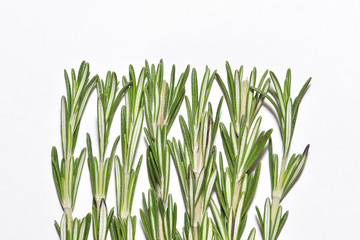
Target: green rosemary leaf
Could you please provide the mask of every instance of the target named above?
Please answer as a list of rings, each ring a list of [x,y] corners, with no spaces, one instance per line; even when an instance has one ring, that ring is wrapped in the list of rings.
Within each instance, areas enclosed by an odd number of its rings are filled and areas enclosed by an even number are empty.
[[[85,161],[86,152],[86,148],[84,148],[81,152],[81,153],[78,160],[78,166],[79,167],[75,168],[76,172],[75,171],[73,172],[75,173],[69,175],[73,175],[74,174],[75,177],[74,182],[71,182],[73,186],[72,187],[73,191],[72,192],[72,206],[76,205],[75,204],[76,199],[79,185],[80,180],[84,163]]]
[[[68,136],[68,117],[66,100],[64,96],[61,99],[61,135],[63,156],[64,156],[66,159],[68,154],[67,154]]]
[[[238,232],[237,239],[240,239],[242,235],[245,228],[245,227],[247,220],[247,214],[245,214],[241,221],[240,227]]]
[[[181,129],[183,134],[184,142],[187,148],[191,150],[192,142],[189,130],[183,117],[180,114],[179,118]]]
[[[193,114],[195,114],[197,112],[198,106],[198,86],[196,70],[195,67],[192,71],[191,82],[191,88],[192,100],[192,104]],[[195,116],[195,115],[193,115],[193,119]]]
[[[235,119],[233,109],[235,109],[235,108],[232,104],[231,99],[230,99],[228,91],[227,91],[225,86],[219,74],[216,74],[216,79],[223,93],[223,95],[227,104],[229,112],[231,119],[231,121],[235,121]]]
[[[244,208],[243,213],[244,215],[246,211],[247,212],[249,206],[254,196],[257,186],[260,174],[261,168],[261,162],[259,162],[256,167],[254,172],[253,173],[249,175],[249,180],[247,186],[248,184],[245,194],[245,200],[243,208]]]
[[[290,97],[291,93],[291,69],[288,69],[286,75],[286,77],[284,83],[284,102],[287,102],[289,97]]]
[[[292,110],[291,112],[292,106],[292,101],[290,97],[287,103],[286,111],[285,126],[286,126],[284,135],[285,137],[283,141],[284,141],[284,156],[287,157],[289,150],[291,142],[292,124]]]
[[[264,210],[264,229],[263,227],[264,240],[270,240],[271,234],[271,205],[270,200],[271,199],[267,198],[265,203]]]
[[[80,98],[82,93],[85,86],[85,84],[89,74],[89,64],[83,62],[80,68],[81,68],[78,73],[78,80],[80,84],[77,89],[73,104],[75,106],[76,106]]]
[[[272,129],[271,129],[266,132],[267,133],[263,132],[261,133],[254,146],[254,150],[251,151],[249,155],[248,161],[245,163],[244,167],[244,171],[247,171],[253,164],[260,154],[270,136],[272,132]]]
[[[270,173],[271,187],[272,193],[276,187],[277,173],[278,169],[277,171],[276,165],[277,161],[275,163],[273,157],[272,139],[270,136],[269,141],[268,147],[269,155],[269,165]]]
[[[130,169],[134,160],[135,154],[140,136],[141,131],[143,122],[144,114],[144,113],[145,112],[141,111],[135,122],[134,128],[132,133],[131,134],[132,137],[131,138],[129,143],[128,160],[127,164],[125,165],[126,167],[127,172],[130,172]]]
[[[243,207],[245,199],[245,195],[243,192],[240,197],[240,199],[237,206],[239,210],[237,211],[236,212],[234,224],[234,231],[233,235],[236,236],[238,236],[238,234],[240,231],[240,227],[242,212]]]
[[[275,88],[276,92],[276,96],[278,101],[279,101],[281,112],[284,117],[285,114],[285,102],[283,93],[281,87],[277,78],[273,72],[271,70],[270,72],[270,76]],[[280,116],[279,117],[280,119]]]
[[[114,216],[114,206],[110,211],[107,217],[107,223],[106,221],[107,230],[108,232],[108,228],[109,229]]]
[[[276,103],[270,96],[261,90],[256,88],[251,87],[249,88],[259,93],[265,97],[267,99],[268,99],[275,109],[277,114],[280,120],[280,117],[281,119],[283,115]]]
[[[264,227],[264,223],[262,217],[262,216],[258,207],[256,205],[255,209],[256,207],[257,216],[259,221],[260,227],[260,228],[263,232]]]
[[[285,195],[291,188],[301,173],[305,165],[306,159],[307,159],[307,155],[310,145],[306,145],[308,146],[306,147],[303,154],[298,156],[296,159],[296,162],[292,165],[288,165],[289,170],[287,171],[288,173],[284,181],[283,188],[283,195]]]
[[[210,203],[210,205],[216,222],[219,227],[219,232],[222,238],[223,239],[227,239],[228,237],[226,233],[226,229],[224,219],[221,215],[221,214],[214,201],[211,198]]]
[[[91,138],[89,134],[87,133],[86,137],[87,139],[88,160],[88,165],[90,176],[91,183],[93,194],[94,195],[96,194],[96,190],[95,173],[95,169],[93,156],[92,151],[92,147]]]
[[[248,239],[249,240],[255,240],[256,230],[257,229],[253,228],[250,233]]]
[[[220,101],[219,101],[215,117],[215,120],[212,127],[211,137],[211,141],[213,141],[215,137],[218,127],[220,118],[220,113],[223,101],[223,97],[221,97]]]
[[[273,226],[271,232],[271,239],[275,239],[276,236],[278,231],[281,219],[282,213],[282,208],[280,205],[278,209],[277,208],[277,212],[276,214],[274,223],[272,223]]]
[[[91,220],[91,213],[88,213],[82,220],[80,226],[81,224],[79,238],[80,240],[84,240],[88,239],[89,232]]]
[[[52,164],[52,169],[53,177],[56,189],[60,203],[64,202],[63,201],[62,192],[63,191],[61,187],[61,178],[59,166],[57,150],[56,147],[53,147],[51,152]]]
[[[194,133],[194,127],[195,129],[194,123],[194,119],[192,115],[193,115],[192,112],[193,110],[190,104],[189,98],[186,95],[185,97],[185,102],[187,111],[188,121],[190,135],[191,137]],[[179,117],[179,121],[180,121],[180,117],[182,118],[181,114]],[[181,128],[181,125],[180,126]]]
[[[226,157],[228,160],[229,167],[231,172],[233,173],[234,169],[233,162],[235,158],[234,148],[232,147],[230,138],[226,128],[224,124],[222,123],[220,123],[220,131],[223,145]]]
[[[229,94],[233,104],[235,103],[234,87],[233,83],[234,85],[234,80],[232,71],[230,65],[228,61],[226,61],[227,78],[228,84]],[[235,117],[235,112],[234,115]]]
[[[295,99],[293,104],[292,113],[293,113],[292,120],[293,118],[291,136],[293,135],[294,130],[296,122],[299,106],[301,100],[305,93],[305,92],[309,85],[311,81],[311,78],[309,78],[303,86],[298,95]]]
[[[121,136],[122,158],[122,162],[124,166],[125,164],[127,153],[128,149],[127,151],[127,130],[126,128],[127,124],[127,120],[126,107],[124,106],[122,106],[121,111]]]
[[[280,233],[283,227],[283,226],[285,223],[287,219],[289,212],[290,211],[286,211],[284,215],[282,217],[280,221],[279,225],[275,238],[276,240],[278,237],[278,236]]]
[[[253,129],[251,133],[250,138],[247,144],[246,148],[245,159],[247,159],[254,144],[256,137],[257,137],[261,122],[262,119],[263,118],[259,117],[258,118]]]
[[[105,147],[105,138],[104,140],[105,134],[105,119],[103,102],[102,102],[101,98],[98,98],[97,106],[97,110],[98,128],[99,145],[100,161],[104,161]]]
[[[205,193],[204,198],[203,211],[205,212],[206,209],[208,205],[208,203],[210,199],[214,184],[216,177],[216,171],[213,171],[210,176],[210,178],[207,182],[205,186]]]
[[[71,109],[72,104],[72,100],[71,87],[68,74],[66,70],[64,70],[64,76],[65,80],[66,88],[68,103],[68,109]]]
[[[60,239],[68,239],[66,238],[67,234],[66,218],[66,216],[64,213],[61,219],[60,226]]]
[[[101,202],[100,207],[99,224],[99,240],[104,240],[106,239],[107,227],[107,210],[106,205],[104,199],[102,199]]]

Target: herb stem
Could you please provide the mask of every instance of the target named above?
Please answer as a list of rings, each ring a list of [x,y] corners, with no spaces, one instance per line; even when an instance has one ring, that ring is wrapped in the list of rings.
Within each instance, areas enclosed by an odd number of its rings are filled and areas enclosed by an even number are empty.
[[[198,224],[200,224],[202,219],[202,195],[200,195],[198,200],[195,206],[194,213],[194,220],[192,226],[194,237],[195,240],[199,238],[198,228]],[[198,146],[196,142],[195,141],[194,154],[194,158],[196,159],[195,164],[194,174],[195,178],[195,186],[197,186],[200,174],[203,169],[203,159],[201,151]],[[195,136],[197,136],[197,132],[195,129]]]
[[[64,187],[65,187],[64,206],[64,210],[66,214],[67,218],[67,228],[71,233],[72,231],[72,213],[71,200],[70,198],[68,186],[69,186],[68,180],[69,178],[69,167],[70,161],[71,160],[67,159],[65,161],[65,182]]]
[[[198,240],[199,238],[199,233],[198,226],[201,222],[203,213],[202,215],[202,195],[200,195],[195,207],[194,216],[194,220],[192,228],[193,228],[194,240]],[[200,173],[199,172],[195,172],[195,186],[197,185]]]
[[[67,226],[69,231],[72,232],[72,208],[70,207],[64,207],[64,209],[67,219]]]
[[[159,239],[161,240],[165,240],[165,236],[164,233],[162,217],[160,217],[161,215],[160,209],[158,207],[158,223],[159,235]],[[162,198],[161,186],[159,185],[157,185],[157,203],[159,199]],[[163,203],[164,207],[164,208],[166,207],[165,198]]]
[[[281,199],[281,195],[282,195],[281,191],[281,187],[282,185],[286,167],[287,157],[285,156],[283,156],[282,161],[279,179],[276,189],[273,194],[272,197],[272,203],[271,216],[271,220],[274,224],[276,216]]]

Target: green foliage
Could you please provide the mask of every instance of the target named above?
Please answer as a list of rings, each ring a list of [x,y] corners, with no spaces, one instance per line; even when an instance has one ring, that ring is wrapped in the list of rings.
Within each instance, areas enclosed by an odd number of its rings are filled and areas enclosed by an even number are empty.
[[[264,240],[272,240],[277,239],[277,238],[285,223],[287,219],[288,215],[288,211],[285,212],[285,214],[282,214],[282,207],[280,206],[276,209],[276,213],[275,216],[274,221],[271,220],[271,216],[274,215],[272,205],[269,198],[267,198],[264,207],[263,218],[258,207],[256,207],[257,214],[261,230],[262,230],[262,236]]]
[[[93,229],[94,239],[106,239],[108,227],[106,221],[101,221],[103,217],[107,217],[102,215],[103,213],[107,214],[105,203],[106,198],[116,150],[120,137],[117,137],[113,145],[110,156],[105,159],[107,145],[111,126],[114,115],[119,104],[126,91],[130,87],[131,82],[124,84],[124,86],[119,92],[119,83],[115,73],[109,71],[107,74],[105,83],[103,80],[97,81],[97,95],[98,99],[97,104],[97,115],[99,158],[99,160],[93,155],[92,148],[91,138],[89,134],[87,134],[88,165],[94,201],[93,208]]]
[[[98,76],[93,77],[89,82],[90,71],[89,73],[89,64],[84,61],[80,66],[77,76],[74,69],[71,70],[71,84],[67,71],[64,71],[67,95],[61,97],[61,112],[60,116],[61,124],[62,159],[59,162],[57,148],[53,146],[51,153],[53,177],[60,203],[65,213],[61,222],[62,231],[59,231],[61,239],[75,239],[78,235],[74,228],[79,226],[79,221],[73,223],[72,213],[75,203],[79,184],[86,155],[86,148],[82,150],[79,157],[75,159],[74,155],[81,119],[88,100],[98,80]],[[81,236],[87,238],[87,232]]]
[[[177,115],[185,96],[185,84],[189,74],[190,66],[188,65],[184,72],[180,76],[175,84],[175,66],[173,64],[170,79],[170,87],[163,76],[164,74],[163,61],[161,60],[155,72],[155,65],[151,65],[151,70],[147,61],[146,62],[146,75],[147,81],[144,92],[145,98],[145,112],[148,134],[148,141],[156,139],[157,130],[157,126],[161,126],[167,125],[167,130],[169,131]]]
[[[55,223],[56,229],[60,237],[60,240],[87,240],[89,232],[91,220],[91,213],[87,214],[87,216],[82,219],[79,219],[75,218],[72,223],[72,227],[66,226],[70,223],[65,219],[67,218],[65,213],[64,213],[61,220],[60,225],[55,221]]]
[[[108,230],[110,227],[114,212],[114,208],[113,207],[109,213],[108,213],[105,201],[104,197],[101,201],[99,208],[94,198],[92,209],[92,217],[93,221],[92,222],[94,239],[105,240],[107,236]]]
[[[243,65],[233,73],[228,62],[226,62],[228,90],[225,86],[220,76],[216,75],[217,82],[222,90],[227,104],[231,119],[230,128],[230,134],[223,123],[220,124],[220,130],[228,166],[225,170],[221,152],[219,158],[220,166],[217,168],[219,172],[216,182],[217,195],[220,203],[220,210],[212,200],[211,205],[215,219],[216,226],[219,239],[227,240],[230,239],[240,239],[246,224],[247,217],[246,213],[255,193],[260,173],[260,164],[257,164],[257,160],[272,132],[272,129],[260,132],[261,117],[258,117],[253,128],[252,124],[264,101],[264,97],[260,94],[255,94],[249,88],[256,86],[256,78],[257,72],[255,67],[250,74],[250,80],[243,78]],[[270,85],[270,79],[265,80],[268,72],[267,70],[262,76],[257,87],[266,93]],[[252,232],[248,238],[255,236],[255,232]],[[254,173],[251,169],[255,169]]]
[[[131,217],[131,216],[126,217],[128,218],[123,219],[120,217],[114,217],[112,221],[110,229],[111,239],[114,240],[122,240],[124,239],[129,240],[133,240],[135,239],[136,225],[136,216]]]
[[[174,239],[179,236],[176,229],[176,215],[172,201],[168,203],[168,194],[170,171],[170,152],[167,143],[167,135],[180,108],[185,96],[185,84],[191,67],[187,66],[175,85],[175,67],[173,64],[170,80],[170,87],[163,78],[163,61],[161,60],[155,72],[155,65],[151,65],[151,70],[146,60],[146,73],[147,81],[144,92],[145,96],[145,101],[144,106],[147,126],[145,132],[149,146],[146,153],[146,158],[149,180],[152,189],[149,192],[149,206],[146,205],[146,200],[144,195],[144,211],[140,210],[141,217],[147,239]],[[151,222],[156,219],[156,226]],[[175,214],[175,218],[171,217]]]
[[[156,197],[156,193],[152,188],[148,192],[148,202],[147,204],[145,196],[143,193],[143,200],[144,210],[140,210],[141,219],[147,239],[151,240],[155,240],[159,239],[159,236],[163,236],[163,239],[169,240],[172,239],[181,239],[180,235],[176,228],[177,216],[177,205],[173,201],[171,194],[168,196],[167,209],[164,208],[165,205],[161,198]],[[158,226],[159,220],[158,218],[162,218],[161,219],[162,226]],[[163,235],[159,232],[162,230],[163,231]]]
[[[122,106],[121,111],[121,159],[117,156],[115,156],[115,175],[116,199],[117,217],[114,217],[112,239],[116,236],[121,240],[125,236],[129,239],[133,239],[134,237],[136,225],[136,218],[131,217],[132,206],[136,184],[142,160],[142,154],[137,164],[136,169],[133,169],[133,165],[135,160],[135,156],[142,128],[144,116],[143,105],[143,92],[145,80],[145,70],[143,67],[137,82],[133,67],[130,64],[129,71],[129,82],[124,76],[122,80],[124,86],[128,85],[130,81],[132,83],[125,96],[125,106]]]
[[[272,203],[270,203],[270,199],[266,199],[263,218],[257,208],[259,222],[263,235],[263,239],[268,240],[276,240],[288,216],[288,211],[282,216],[282,207],[279,205],[281,201],[297,180],[304,167],[309,149],[309,145],[307,145],[303,153],[304,154],[293,154],[288,162],[288,158],[299,107],[300,102],[308,87],[311,80],[310,77],[303,86],[295,100],[293,102],[290,95],[291,85],[291,71],[288,69],[284,83],[284,89],[282,89],[277,78],[273,72],[270,72],[270,76],[274,86],[274,89],[270,89],[271,96],[256,87],[252,89],[268,99],[275,109],[277,115],[277,119],[279,123],[283,146],[283,155],[280,166],[279,162],[279,158],[277,154],[273,154],[271,138],[269,144],[269,162],[272,196]]]
[[[143,156],[135,161],[139,140],[143,126],[143,120],[146,119],[145,135],[147,140],[146,160],[150,187],[147,196],[143,193],[143,207],[140,211],[141,221],[147,240],[180,240],[219,239],[226,240],[241,239],[247,222],[247,212],[254,196],[259,178],[261,166],[259,158],[269,139],[269,164],[272,195],[265,202],[263,213],[256,207],[261,233],[264,240],[273,240],[277,239],[288,217],[288,210],[284,214],[280,203],[298,179],[306,162],[309,144],[302,154],[289,154],[300,103],[310,83],[311,78],[306,82],[295,99],[291,99],[291,71],[287,70],[283,88],[274,73],[265,71],[257,84],[257,71],[254,67],[249,78],[243,79],[243,65],[233,73],[228,62],[226,62],[227,86],[216,72],[211,73],[207,66],[203,78],[199,86],[196,70],[191,71],[191,97],[185,96],[185,86],[190,70],[189,65],[175,80],[175,66],[172,66],[169,84],[164,78],[164,65],[161,59],[158,65],[149,65],[146,60],[138,79],[132,66],[129,67],[129,80],[123,76],[121,87],[115,72],[108,72],[105,81],[99,79],[97,75],[90,80],[89,64],[83,61],[77,74],[71,69],[71,80],[65,70],[66,96],[61,97],[61,154],[60,160],[56,147],[52,147],[51,156],[53,177],[59,201],[64,212],[60,224],[54,221],[61,240],[84,240],[88,238],[91,221],[94,239],[105,240],[109,230],[112,239],[135,239],[136,225],[136,216],[131,215],[134,194]],[[78,158],[74,156],[81,120],[87,102],[96,85],[97,99],[98,156],[94,156],[91,136],[87,134],[87,149],[83,148]],[[81,219],[73,218],[72,213],[75,203],[86,152],[93,196],[92,213]],[[260,131],[262,118],[257,115],[266,98],[274,106],[280,128],[283,152],[281,163],[277,154],[273,153],[273,144],[271,138],[272,130]],[[170,154],[173,159],[177,172],[185,205],[184,222],[181,235],[177,229],[177,206],[169,192],[170,168]],[[113,119],[123,96],[126,104],[121,107],[121,133],[112,144],[111,151],[106,153]],[[184,100],[188,117],[179,116],[179,121],[183,139],[168,141],[168,134]],[[113,207],[109,212],[105,203],[113,165],[115,170],[116,204],[116,213]],[[208,99],[210,91],[215,78],[223,94],[215,113]],[[214,139],[219,126],[227,164],[223,161],[223,155],[219,152],[219,163],[216,162],[217,152]],[[220,122],[220,111],[224,98],[227,105],[231,121],[228,127]],[[256,232],[253,228],[246,239],[254,240]],[[211,198],[215,186],[219,204]],[[213,221],[208,215],[207,210],[210,204],[213,215]],[[121,156],[115,155],[119,142],[121,146]]]
[[[170,149],[178,174],[186,209],[185,218],[185,225],[183,229],[183,239],[211,239],[213,236],[212,224],[210,219],[208,219],[206,212],[216,177],[216,170],[214,169],[216,156],[216,149],[213,145],[213,141],[218,127],[220,111],[223,99],[220,100],[214,121],[213,117],[212,105],[209,102],[207,112],[205,109],[212,84],[215,77],[215,72],[210,76],[210,68],[206,68],[199,95],[196,70],[193,68],[191,79],[192,92],[191,105],[189,98],[185,97],[188,119],[187,124],[184,118],[180,116],[180,124],[183,136],[183,143],[177,142],[174,137],[172,142],[168,141]]]

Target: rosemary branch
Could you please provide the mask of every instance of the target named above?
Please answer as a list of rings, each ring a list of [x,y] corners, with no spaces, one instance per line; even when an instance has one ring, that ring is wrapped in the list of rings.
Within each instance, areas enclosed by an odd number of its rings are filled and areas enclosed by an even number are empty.
[[[144,210],[139,210],[147,239],[181,239],[180,235],[176,229],[177,206],[173,202],[171,194],[168,194],[170,171],[170,153],[167,141],[167,135],[174,121],[182,103],[185,95],[185,85],[189,72],[189,65],[181,75],[175,86],[175,67],[173,64],[170,81],[170,87],[163,78],[163,61],[161,60],[155,72],[155,65],[151,65],[151,70],[146,60],[146,71],[147,83],[145,87],[145,104],[144,104],[147,127],[145,133],[149,144],[146,155],[148,174],[151,187],[148,193],[148,204],[143,192]]]
[[[75,159],[74,154],[75,149],[82,116],[88,100],[98,79],[98,76],[93,77],[89,82],[88,79],[90,74],[89,69],[89,64],[84,61],[81,63],[77,77],[74,69],[71,70],[71,85],[66,69],[64,71],[67,95],[61,97],[61,131],[62,153],[63,157],[60,165],[58,159],[57,147],[53,147],[51,152],[53,177],[60,203],[64,212],[60,225],[55,220],[55,225],[61,239],[67,240],[78,239],[87,239],[91,217],[89,213],[83,220],[73,219],[72,213],[75,203],[79,184],[85,159],[86,151],[86,147],[82,150],[79,157]]]
[[[207,209],[214,184],[216,176],[216,171],[214,168],[214,162],[216,158],[216,149],[213,145],[213,141],[218,127],[220,111],[223,99],[220,99],[214,121],[212,107],[208,100],[209,93],[215,76],[215,71],[210,77],[210,70],[207,66],[206,68],[199,95],[198,90],[198,84],[196,70],[193,68],[191,79],[192,92],[191,105],[187,95],[185,98],[188,116],[188,124],[181,115],[179,119],[184,141],[183,145],[174,138],[172,142],[169,141],[170,150],[177,170],[186,207],[185,218],[185,225],[183,229],[183,239],[213,239],[213,232],[212,221],[207,215]],[[205,109],[208,102],[208,110]]]
[[[132,84],[129,88],[125,96],[125,106],[122,106],[121,111],[121,159],[117,156],[115,156],[115,174],[116,196],[116,200],[117,216],[113,218],[110,229],[111,239],[134,239],[136,228],[136,216],[131,216],[132,204],[137,180],[143,156],[141,155],[135,170],[133,166],[135,160],[135,156],[141,132],[144,117],[143,104],[143,92],[145,80],[145,70],[143,67],[137,82],[133,67],[130,64],[129,71],[129,79]],[[129,82],[124,76],[122,82],[125,87]]]
[[[274,73],[270,72],[270,76],[275,89],[269,89],[271,96],[259,89],[254,88],[252,89],[261,94],[268,99],[276,111],[281,133],[283,146],[283,155],[279,172],[279,159],[277,154],[273,154],[272,147],[272,140],[269,141],[269,162],[271,183],[272,195],[272,203],[268,197],[265,203],[263,217],[261,214],[257,206],[256,208],[264,240],[273,240],[277,239],[288,217],[288,211],[283,214],[280,202],[291,188],[302,171],[306,161],[309,145],[307,146],[302,154],[293,154],[288,161],[289,152],[295,127],[300,102],[312,78],[308,79],[293,102],[290,96],[291,88],[291,71],[288,69],[284,83],[284,91],[280,86],[279,82]]]
[[[91,138],[89,134],[87,134],[88,164],[93,195],[93,209],[92,217],[93,233],[94,239],[98,239],[102,240],[106,238],[111,220],[115,209],[112,209],[108,215],[106,204],[106,198],[116,150],[120,137],[117,137],[114,142],[110,156],[105,159],[108,142],[112,121],[117,108],[123,96],[131,83],[127,83],[119,92],[118,89],[119,83],[115,73],[109,71],[107,74],[105,84],[103,80],[97,81],[97,95],[98,99],[97,104],[98,140],[99,154],[99,161],[94,155],[93,157]]]
[[[253,93],[249,88],[255,86],[257,72],[255,67],[250,74],[250,80],[243,78],[243,65],[233,73],[228,62],[226,62],[228,90],[220,77],[217,73],[216,78],[225,98],[231,118],[230,129],[230,136],[223,122],[219,125],[228,166],[225,172],[223,164],[222,156],[220,152],[220,172],[217,179],[216,184],[218,198],[221,206],[220,211],[213,200],[211,205],[217,228],[218,239],[229,240],[240,239],[242,235],[247,219],[246,213],[254,195],[259,177],[260,171],[260,163],[256,163],[258,158],[271,134],[272,129],[265,132],[259,132],[262,117],[258,117],[254,126],[252,127],[253,122],[263,102],[264,98],[262,95]],[[269,89],[270,83],[270,79],[265,80],[268,72],[266,70],[259,81],[258,88],[265,92]],[[250,239],[255,237],[255,228],[250,233]],[[251,169],[255,169],[254,173]]]

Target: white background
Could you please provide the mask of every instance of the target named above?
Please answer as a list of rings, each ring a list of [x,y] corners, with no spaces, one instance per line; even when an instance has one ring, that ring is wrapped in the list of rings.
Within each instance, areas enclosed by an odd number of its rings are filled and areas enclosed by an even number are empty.
[[[0,239],[58,239],[52,220],[60,220],[62,212],[57,197],[51,174],[50,150],[53,145],[60,147],[60,96],[66,93],[62,69],[78,68],[82,60],[89,61],[92,75],[97,74],[104,78],[107,70],[115,71],[119,76],[128,75],[128,64],[133,64],[138,74],[146,59],[157,64],[160,58],[164,58],[166,79],[170,76],[171,65],[176,64],[178,77],[188,63],[202,75],[206,64],[213,70],[217,70],[225,78],[225,61],[229,60],[233,70],[243,64],[247,75],[255,65],[260,75],[267,69],[273,70],[282,82],[288,67],[292,69],[293,83],[292,95],[296,94],[309,76],[314,78],[301,104],[291,152],[300,153],[309,142],[311,146],[308,161],[300,179],[282,203],[284,209],[290,210],[290,215],[279,239],[360,239],[360,188],[359,129],[360,5],[358,1],[263,1],[236,3],[231,1],[219,3],[214,1],[191,2],[183,1],[136,1],[96,3],[92,1],[55,3],[48,1],[1,1],[0,6],[0,162]],[[262,210],[266,197],[270,196],[267,151],[262,158],[262,171],[256,195],[248,213],[248,222],[244,234],[244,240],[252,227],[257,227],[254,206],[259,206]],[[91,210],[91,194],[88,170],[85,164],[73,216],[82,217]],[[83,117],[76,155],[85,144],[85,133],[90,132],[96,144],[96,113],[95,94],[93,94]],[[184,207],[175,169],[171,167],[171,191],[179,207],[177,228],[182,228]],[[149,189],[146,166],[143,162],[133,205],[133,214],[138,214],[141,203],[141,193]],[[272,115],[266,107],[260,113],[264,118],[262,129],[274,128],[273,138],[276,152],[282,153],[279,131]],[[222,92],[215,81],[210,98],[215,107]],[[120,132],[118,111],[113,125],[111,139],[115,138]],[[109,188],[108,207],[115,206],[113,179]],[[170,136],[180,137],[181,133],[176,119]],[[228,123],[227,105],[223,105],[221,120]],[[144,239],[141,226],[138,220],[136,239]],[[142,136],[138,156],[145,153],[145,140]],[[218,149],[222,151],[221,136],[217,135],[216,142]],[[257,239],[261,239],[258,229]]]

